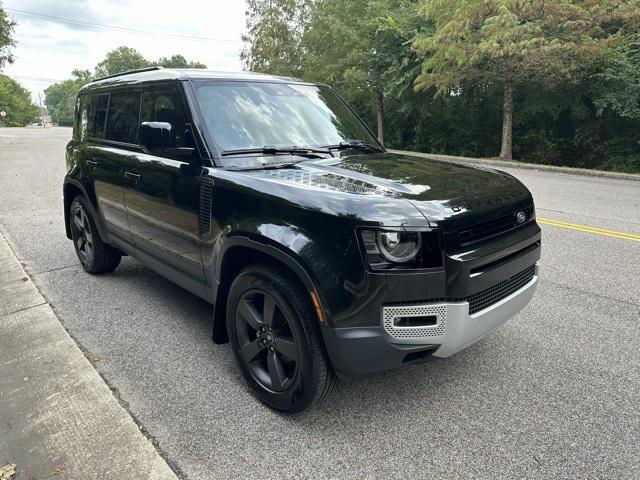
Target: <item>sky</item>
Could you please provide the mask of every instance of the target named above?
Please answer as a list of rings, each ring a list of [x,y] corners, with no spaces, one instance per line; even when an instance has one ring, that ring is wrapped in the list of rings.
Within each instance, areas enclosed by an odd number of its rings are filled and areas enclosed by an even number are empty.
[[[15,64],[5,66],[3,73],[9,75],[31,91],[34,102],[38,103],[38,94],[50,84],[70,77],[74,68],[93,70],[109,51],[121,46],[133,47],[150,60],[179,53],[189,60],[200,61],[213,70],[235,71],[242,70],[239,54],[242,47],[241,36],[245,28],[245,0],[181,0],[175,1],[123,0],[0,0],[8,15],[18,23],[14,36],[18,44],[13,50]]]

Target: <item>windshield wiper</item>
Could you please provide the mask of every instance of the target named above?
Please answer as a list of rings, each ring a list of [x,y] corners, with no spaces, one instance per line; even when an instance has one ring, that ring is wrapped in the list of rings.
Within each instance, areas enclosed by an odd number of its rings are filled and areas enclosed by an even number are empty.
[[[285,154],[302,156],[312,158],[324,158],[319,154],[326,154],[331,155],[331,151],[326,148],[302,147],[283,147],[265,146],[261,148],[226,150],[221,153],[222,156],[226,156],[248,154],[256,153],[268,155],[274,155]]]
[[[326,146],[322,147],[330,150],[340,150],[355,149],[380,152],[384,150],[376,145],[366,143],[359,141],[345,141],[338,144]]]

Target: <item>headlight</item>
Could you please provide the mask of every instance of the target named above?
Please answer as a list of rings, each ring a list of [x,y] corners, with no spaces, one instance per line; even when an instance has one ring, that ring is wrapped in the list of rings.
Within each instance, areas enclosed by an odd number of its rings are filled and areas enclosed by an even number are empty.
[[[413,259],[419,252],[421,244],[421,236],[416,232],[391,232],[379,231],[377,234],[376,242],[382,256],[389,261],[396,263],[405,263]]]
[[[440,236],[438,230],[425,231],[387,230],[369,230],[361,229],[360,234],[365,252],[366,260],[370,268],[374,270],[405,269],[415,269],[441,267],[444,263],[440,246]]]

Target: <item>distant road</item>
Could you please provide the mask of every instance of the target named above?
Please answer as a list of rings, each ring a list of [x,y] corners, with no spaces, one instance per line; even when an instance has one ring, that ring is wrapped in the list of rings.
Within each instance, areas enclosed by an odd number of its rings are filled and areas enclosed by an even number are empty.
[[[338,387],[334,395],[307,415],[281,416],[258,404],[245,389],[228,347],[210,343],[210,306],[127,257],[113,274],[92,277],[81,270],[70,241],[65,238],[62,207],[62,180],[65,172],[64,149],[71,130],[55,129],[0,129],[0,225],[44,295],[75,339],[98,360],[97,368],[170,461],[190,479],[239,478],[597,478],[637,478],[640,467],[640,185],[636,182],[514,169],[507,170],[532,189],[543,230],[543,252],[540,287],[532,303],[500,331],[452,358],[410,366]]]

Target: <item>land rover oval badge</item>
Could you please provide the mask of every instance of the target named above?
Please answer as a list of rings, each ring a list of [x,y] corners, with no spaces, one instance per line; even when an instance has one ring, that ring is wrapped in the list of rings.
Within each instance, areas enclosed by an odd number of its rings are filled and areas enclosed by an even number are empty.
[[[520,224],[524,223],[526,219],[526,215],[524,211],[518,211],[516,215],[516,220],[518,224]]]

